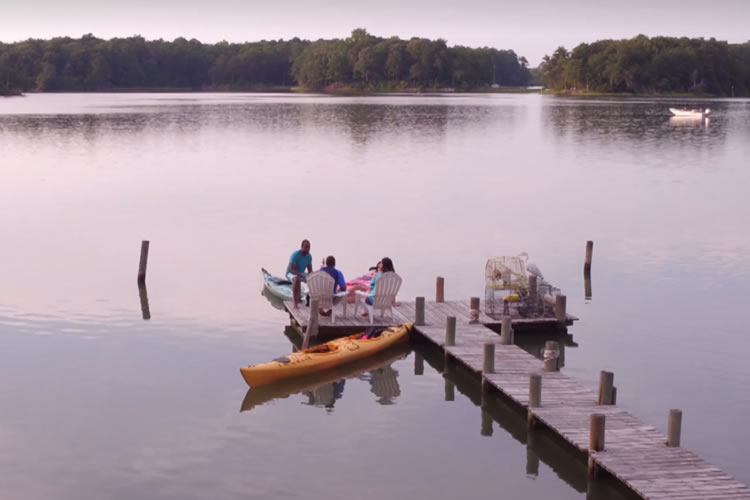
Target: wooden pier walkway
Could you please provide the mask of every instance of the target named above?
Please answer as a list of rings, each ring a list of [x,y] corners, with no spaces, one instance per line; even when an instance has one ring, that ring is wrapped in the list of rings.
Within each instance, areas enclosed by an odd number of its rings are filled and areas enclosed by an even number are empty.
[[[416,327],[417,331],[445,352],[447,360],[458,361],[483,378],[486,390],[499,392],[530,413],[530,419],[544,425],[580,451],[587,453],[596,466],[615,477],[640,496],[649,499],[750,499],[749,488],[684,448],[666,446],[667,438],[654,428],[639,421],[636,417],[614,405],[598,405],[598,395],[576,381],[557,371],[543,371],[543,362],[515,345],[501,345],[497,334],[479,325],[456,321],[455,345],[445,346],[446,327],[437,323]],[[604,451],[589,451],[591,414],[605,415]],[[529,408],[530,374],[538,374],[542,376],[541,407]],[[483,373],[484,359],[484,347],[486,343],[494,343],[494,373]]]
[[[593,476],[604,470],[645,499],[750,499],[749,488],[691,452],[677,446],[667,446],[667,437],[615,405],[598,404],[599,395],[558,371],[544,371],[544,362],[515,345],[501,345],[501,337],[487,327],[501,325],[500,321],[480,312],[478,323],[470,323],[470,305],[468,301],[425,302],[424,324],[415,326],[416,332],[444,351],[446,361],[459,362],[481,377],[484,394],[497,392],[529,414],[530,425],[543,425],[575,448],[589,456],[589,467]],[[338,336],[370,325],[369,318],[355,317],[351,305],[348,313],[332,324],[330,317],[319,317],[320,335]],[[393,318],[375,316],[374,324],[380,326],[415,322],[416,302],[403,302],[394,309]],[[532,318],[512,317],[513,329],[517,331],[526,327],[561,326],[555,318]],[[285,306],[290,315],[292,326],[303,336],[308,320],[309,308],[293,309],[289,301]],[[603,450],[592,449],[592,418],[593,414],[604,415]],[[541,376],[541,405],[530,408],[530,377],[533,373]],[[485,346],[488,342],[494,345],[493,371],[484,374]],[[446,346],[447,317],[456,317],[455,342]],[[568,325],[578,318],[566,314],[564,323]]]

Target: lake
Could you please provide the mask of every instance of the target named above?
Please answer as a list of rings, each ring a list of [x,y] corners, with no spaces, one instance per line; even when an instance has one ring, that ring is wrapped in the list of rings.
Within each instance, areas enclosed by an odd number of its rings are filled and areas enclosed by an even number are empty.
[[[750,342],[745,312],[750,296],[750,201],[750,100],[570,99],[536,95],[445,95],[342,98],[311,95],[229,94],[40,94],[0,100],[0,381],[0,490],[4,499],[269,498],[486,498],[501,491],[505,498],[586,498],[586,463],[543,434],[527,446],[524,419],[501,405],[483,411],[478,405],[476,381],[459,372],[444,377],[434,353],[421,344],[345,379],[241,410],[248,394],[238,369],[291,351],[287,316],[261,295],[260,267],[280,274],[302,238],[310,238],[314,265],[331,253],[348,279],[360,275],[384,256],[390,256],[404,281],[399,297],[434,296],[435,276],[445,276],[447,300],[484,296],[484,264],[490,256],[526,253],[568,297],[568,311],[581,319],[570,330],[563,371],[594,390],[601,370],[614,371],[619,405],[665,433],[669,408],[683,409],[682,445],[746,483],[750,482],[750,435],[744,422],[750,411]],[[136,279],[140,242],[151,240],[147,286],[151,319],[143,320]],[[711,107],[709,122],[670,119],[669,106]],[[585,297],[582,268],[586,240],[594,240],[591,298]],[[537,356],[546,338],[535,335],[518,341]],[[628,495],[604,481],[596,499]]]

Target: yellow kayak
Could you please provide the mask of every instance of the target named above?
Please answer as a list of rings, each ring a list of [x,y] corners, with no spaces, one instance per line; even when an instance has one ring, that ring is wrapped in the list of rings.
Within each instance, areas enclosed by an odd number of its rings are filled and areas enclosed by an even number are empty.
[[[305,375],[325,370],[369,356],[392,346],[408,340],[408,334],[412,328],[412,324],[406,324],[401,326],[391,327],[383,331],[378,336],[366,339],[362,333],[341,338],[310,348],[293,353],[263,364],[240,368],[242,376],[250,387],[256,387],[283,379]]]
[[[343,379],[349,379],[390,364],[405,357],[409,351],[408,344],[402,342],[389,348],[362,359],[333,368],[306,376],[279,380],[276,382],[248,389],[239,411],[248,411],[271,400],[286,398],[293,394],[315,390]]]

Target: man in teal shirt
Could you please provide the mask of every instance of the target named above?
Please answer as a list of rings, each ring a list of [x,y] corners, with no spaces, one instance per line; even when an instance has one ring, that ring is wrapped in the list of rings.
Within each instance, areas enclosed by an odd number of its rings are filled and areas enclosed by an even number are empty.
[[[305,280],[308,273],[312,272],[312,257],[310,253],[311,246],[309,240],[303,239],[300,249],[293,252],[289,260],[286,272],[286,276],[293,284],[293,307],[298,310],[298,304],[301,300],[301,282]]]

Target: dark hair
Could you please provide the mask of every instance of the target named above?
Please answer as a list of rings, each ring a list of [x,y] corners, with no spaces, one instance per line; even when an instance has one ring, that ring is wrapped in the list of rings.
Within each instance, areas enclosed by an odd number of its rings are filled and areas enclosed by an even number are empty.
[[[369,271],[377,271],[378,269],[378,265],[382,264],[382,261],[378,261],[375,266],[369,268]]]
[[[309,246],[310,245],[310,241],[307,239],[303,239],[301,243],[300,247],[304,246],[306,242]]]
[[[328,256],[325,262],[327,267],[335,267],[336,263],[335,257],[333,256]]]
[[[383,272],[395,272],[395,271],[392,260],[388,257],[386,257],[382,259]]]

